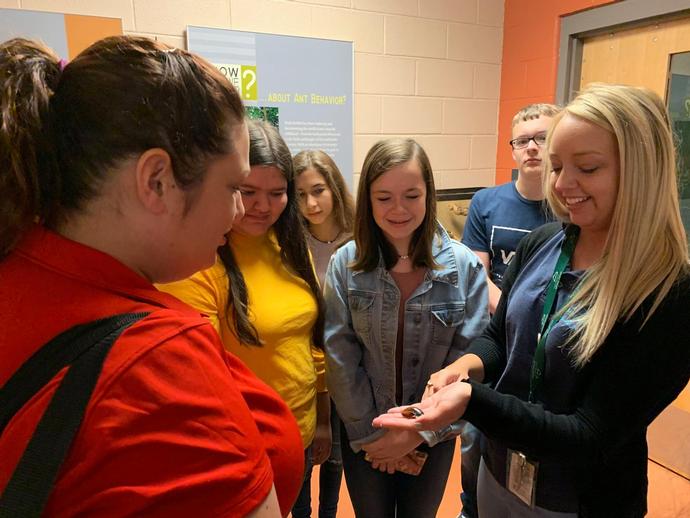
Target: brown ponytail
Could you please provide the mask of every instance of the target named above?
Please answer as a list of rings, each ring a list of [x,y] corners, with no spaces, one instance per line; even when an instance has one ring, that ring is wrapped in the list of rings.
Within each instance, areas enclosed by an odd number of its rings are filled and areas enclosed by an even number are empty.
[[[0,45],[0,78],[2,126],[0,132],[0,259],[8,254],[32,221],[38,217],[49,227],[56,227],[71,214],[83,210],[85,204],[100,193],[109,173],[123,162],[152,148],[162,148],[169,154],[177,184],[189,192],[188,204],[194,200],[193,191],[202,182],[209,160],[233,150],[227,136],[233,125],[243,123],[245,110],[237,91],[210,63],[193,54],[140,36],[115,36],[100,40],[82,52],[61,71],[57,56],[41,44],[21,39],[14,39]]]
[[[51,168],[48,162],[51,155],[45,151],[49,141],[46,135],[50,99],[57,86],[61,72],[58,58],[50,49],[39,43],[17,37],[0,45],[0,259],[7,255],[33,220],[43,215],[44,207],[52,205],[48,197],[54,190],[51,185],[54,178],[49,172]]]

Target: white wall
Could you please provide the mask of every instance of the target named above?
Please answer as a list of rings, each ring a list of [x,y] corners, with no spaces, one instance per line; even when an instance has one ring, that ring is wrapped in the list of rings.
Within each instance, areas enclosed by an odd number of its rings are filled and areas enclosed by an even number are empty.
[[[385,136],[401,135],[414,137],[424,146],[431,159],[438,188],[490,185],[494,184],[504,1],[499,0],[32,0],[0,0],[0,7],[16,8],[122,18],[124,32],[152,36],[172,45],[185,47],[185,26],[195,25],[355,41],[355,170],[359,170],[366,152],[373,142]]]

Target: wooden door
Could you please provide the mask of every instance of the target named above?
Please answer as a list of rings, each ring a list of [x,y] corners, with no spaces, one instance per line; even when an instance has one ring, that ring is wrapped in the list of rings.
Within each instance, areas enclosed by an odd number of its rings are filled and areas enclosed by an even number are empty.
[[[608,33],[584,40],[580,87],[592,82],[619,83],[649,87],[666,100],[668,76],[671,55],[678,53],[690,51],[690,17]]]
[[[653,90],[668,102],[671,63],[690,51],[690,17],[657,22],[650,25],[618,30],[584,40],[580,88],[592,82],[603,82],[645,86]],[[690,480],[690,385],[688,385],[673,404],[666,409],[649,428],[648,437],[650,458]],[[690,188],[686,185],[682,192],[683,215],[690,214]],[[686,228],[690,236],[690,218],[684,217]],[[684,158],[686,167],[690,166],[690,156]],[[685,74],[690,78],[690,70]],[[687,314],[690,318],[690,307]],[[690,107],[690,95],[688,101]]]

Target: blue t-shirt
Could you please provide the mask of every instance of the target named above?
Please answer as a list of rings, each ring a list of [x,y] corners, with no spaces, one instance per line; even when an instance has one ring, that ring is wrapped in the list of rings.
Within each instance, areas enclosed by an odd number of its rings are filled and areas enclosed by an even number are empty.
[[[512,259],[521,239],[539,226],[553,220],[544,202],[524,199],[518,192],[514,182],[478,191],[472,199],[461,242],[474,251],[490,253],[490,278],[500,288],[505,270]]]

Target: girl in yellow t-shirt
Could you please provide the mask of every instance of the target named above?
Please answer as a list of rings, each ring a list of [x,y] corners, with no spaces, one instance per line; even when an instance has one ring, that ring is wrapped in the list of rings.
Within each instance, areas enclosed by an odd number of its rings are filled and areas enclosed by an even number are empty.
[[[250,140],[250,173],[240,188],[245,212],[234,224],[226,245],[219,247],[217,260],[214,266],[180,282],[164,285],[159,288],[174,294],[208,316],[220,334],[226,348],[241,358],[262,380],[275,389],[289,406],[299,424],[305,451],[305,459],[321,463],[329,456],[331,444],[329,398],[325,386],[325,369],[322,349],[323,337],[323,301],[319,284],[311,262],[304,225],[300,217],[291,153],[276,128],[264,122],[250,121],[248,125]]]

